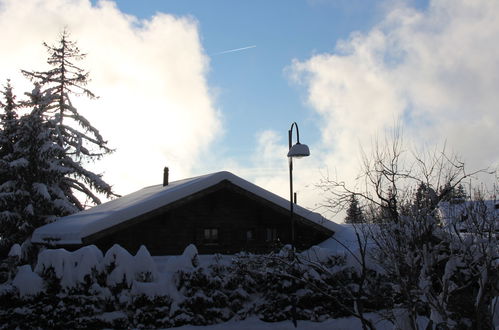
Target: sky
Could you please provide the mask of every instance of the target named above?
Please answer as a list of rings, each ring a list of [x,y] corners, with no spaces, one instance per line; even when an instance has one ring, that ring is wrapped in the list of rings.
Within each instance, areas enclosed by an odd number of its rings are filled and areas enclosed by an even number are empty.
[[[312,156],[295,161],[294,174],[299,203],[314,209],[324,200],[324,193],[315,187],[323,177],[332,176],[353,184],[361,165],[361,150],[368,153],[375,139],[394,126],[401,125],[408,150],[441,147],[460,156],[470,170],[488,167],[496,171],[499,165],[499,37],[499,1],[483,0],[292,0],[254,1],[202,0],[91,1],[87,0],[0,0],[0,81],[11,79],[18,95],[32,87],[20,74],[20,69],[45,70],[46,54],[41,42],[54,43],[65,26],[87,56],[79,65],[90,72],[89,89],[100,96],[98,100],[74,99],[74,103],[117,151],[89,166],[102,174],[118,194],[126,194],[146,186],[161,183],[163,167],[168,165],[172,180],[223,170],[228,170],[284,197],[288,197],[287,132],[294,120],[299,124],[301,142],[309,145]]]

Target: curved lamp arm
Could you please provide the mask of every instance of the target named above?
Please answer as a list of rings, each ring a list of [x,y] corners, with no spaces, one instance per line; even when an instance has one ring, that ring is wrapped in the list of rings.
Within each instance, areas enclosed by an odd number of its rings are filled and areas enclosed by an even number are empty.
[[[310,155],[310,151],[308,146],[305,144],[301,144],[299,140],[299,130],[298,126],[296,122],[293,122],[288,133],[289,150],[287,156],[287,157],[294,158],[299,158],[306,157]],[[297,143],[296,144],[292,146],[292,135],[293,127],[296,127]]]

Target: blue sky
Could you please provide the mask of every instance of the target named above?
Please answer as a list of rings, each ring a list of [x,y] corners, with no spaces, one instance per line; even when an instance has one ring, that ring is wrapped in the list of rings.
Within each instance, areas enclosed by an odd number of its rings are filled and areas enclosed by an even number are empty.
[[[161,181],[163,166],[169,166],[172,180],[223,170],[228,170],[284,197],[288,196],[287,131],[294,120],[299,124],[301,142],[310,145],[311,155],[295,165],[295,187],[302,205],[314,208],[324,202],[324,193],[315,186],[324,178],[333,177],[358,187],[360,182],[355,180],[362,164],[362,152],[369,155],[375,142],[397,125],[402,126],[406,153],[446,148],[448,153],[457,155],[472,170],[486,168],[497,171],[499,167],[499,92],[499,22],[496,18],[499,2],[487,0],[301,0],[246,1],[134,0],[0,0],[0,30],[17,32],[0,34],[0,81],[10,77],[19,94],[32,87],[20,74],[19,69],[46,69],[43,41],[53,43],[65,25],[87,57],[80,65],[90,71],[90,87],[100,98],[94,101],[76,98],[72,102],[101,132],[117,152],[92,165],[121,195]],[[486,182],[498,186],[497,174]],[[236,52],[220,53],[249,46],[257,46]]]
[[[289,80],[286,71],[294,59],[305,60],[315,54],[334,50],[337,40],[347,39],[352,32],[365,31],[380,20],[387,5],[386,1],[300,0],[246,1],[212,0],[208,1],[162,0],[135,1],[117,0],[117,5],[122,11],[142,19],[148,19],[158,12],[168,13],[180,16],[193,16],[198,22],[201,41],[206,53],[210,58],[209,84],[216,96],[216,105],[223,112],[224,134],[219,143],[228,157],[234,157],[243,162],[248,161],[254,148],[255,137],[258,132],[269,129],[281,132],[284,140],[292,121],[298,121],[303,142],[320,140],[317,122],[321,119],[308,107],[304,91]],[[220,52],[255,45],[256,47],[238,52],[219,54]],[[411,5],[424,9],[427,1],[411,1]]]

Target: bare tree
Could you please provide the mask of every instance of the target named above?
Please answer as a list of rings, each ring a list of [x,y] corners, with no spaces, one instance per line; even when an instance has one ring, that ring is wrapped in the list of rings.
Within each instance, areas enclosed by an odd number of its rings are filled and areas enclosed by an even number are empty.
[[[468,292],[476,300],[473,326],[477,329],[484,324],[479,320],[489,320],[491,315],[485,315],[492,298],[491,294],[485,294],[492,284],[497,272],[497,241],[492,242],[484,228],[475,226],[472,230],[481,232],[470,240],[478,240],[481,244],[465,244],[471,238],[464,238],[461,232],[451,231],[442,222],[438,207],[458,186],[479,173],[486,173],[486,170],[467,172],[464,163],[454,156],[449,156],[445,149],[420,152],[405,151],[400,129],[395,129],[392,135],[384,139],[383,143],[376,139],[370,154],[363,152],[363,170],[357,181],[363,188],[354,190],[341,181],[325,178],[318,186],[330,195],[323,206],[336,213],[345,210],[354,195],[367,209],[366,220],[377,224],[369,227],[369,238],[374,243],[370,255],[391,279],[396,293],[390,318],[397,326],[409,329],[418,329],[417,316],[424,312],[430,315],[430,328],[439,324],[451,327],[456,321],[457,316],[452,314],[452,300],[460,292],[471,286],[479,287],[478,292]],[[468,280],[462,283],[456,283],[456,276],[464,271],[469,273]],[[482,224],[490,220],[482,217],[474,224]],[[466,264],[462,270],[456,265],[458,259],[460,264]]]

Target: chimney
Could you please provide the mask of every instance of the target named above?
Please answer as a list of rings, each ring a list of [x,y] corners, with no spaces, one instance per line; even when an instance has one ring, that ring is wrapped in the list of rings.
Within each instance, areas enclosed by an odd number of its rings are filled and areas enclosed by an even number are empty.
[[[163,182],[163,186],[167,186],[169,183],[169,168],[167,167],[164,168]]]

